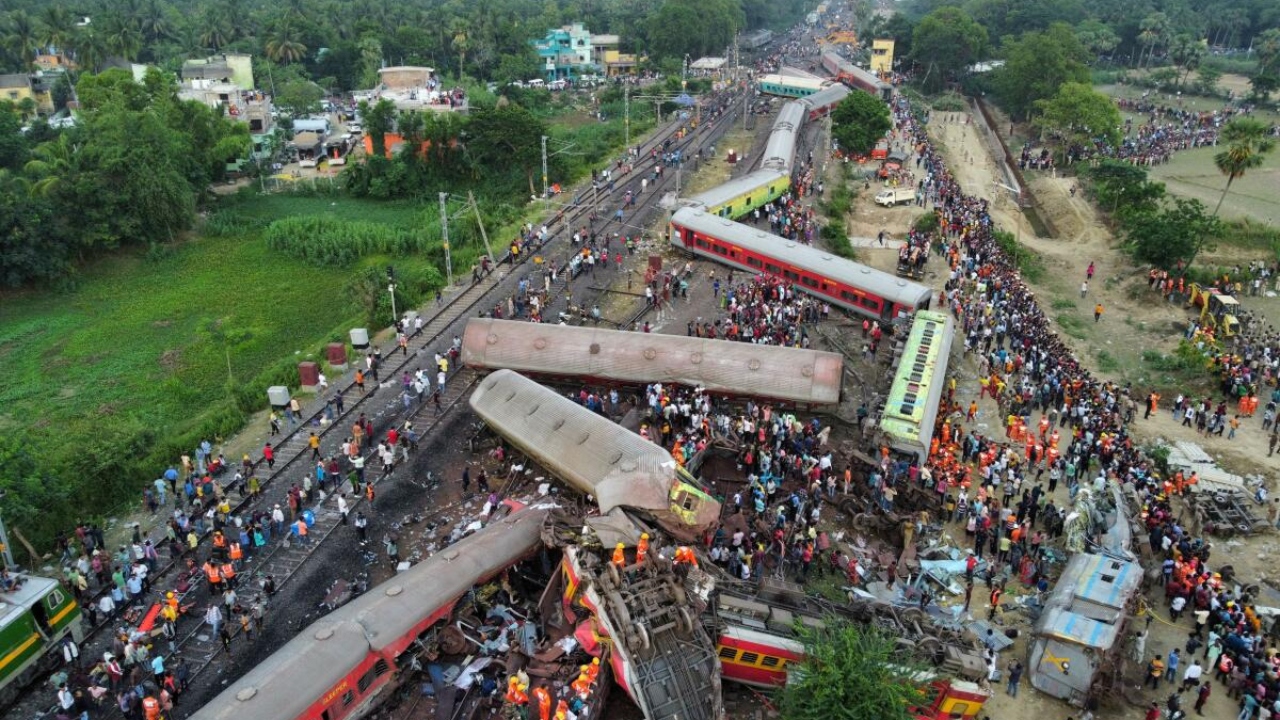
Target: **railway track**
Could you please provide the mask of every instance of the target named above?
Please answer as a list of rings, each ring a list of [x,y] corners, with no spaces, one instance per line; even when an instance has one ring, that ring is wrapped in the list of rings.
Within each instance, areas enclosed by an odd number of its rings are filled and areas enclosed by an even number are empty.
[[[380,436],[403,414],[412,419],[424,443],[467,395],[478,379],[471,370],[453,368],[441,400],[442,410],[437,417],[433,403],[424,402],[406,412],[401,400],[400,379],[402,372],[433,365],[432,353],[448,349],[452,335],[459,335],[467,317],[484,312],[513,292],[518,272],[533,265],[532,258],[541,257],[588,220],[600,206],[617,200],[630,188],[638,199],[628,219],[633,222],[658,210],[654,204],[674,183],[677,172],[664,172],[641,194],[637,182],[661,162],[662,152],[681,149],[685,157],[714,142],[734,122],[736,104],[730,99],[727,111],[714,122],[706,122],[682,138],[676,137],[685,120],[671,122],[642,144],[631,173],[614,180],[613,189],[597,193],[589,204],[578,202],[559,208],[547,219],[548,241],[523,253],[520,262],[496,264],[492,272],[449,298],[409,341],[407,354],[387,349],[377,383],[365,383],[371,390],[360,395],[353,381],[345,377],[337,379],[346,400],[345,410],[329,421],[322,406],[304,417],[273,444],[276,466],[262,480],[262,495],[243,499],[233,507],[231,515],[245,516],[271,507],[291,484],[298,483],[312,471],[310,433],[319,436],[321,457],[337,456],[353,421],[363,415],[373,422]],[[315,517],[307,546],[275,540],[242,570],[241,580],[273,575],[279,589],[289,581],[342,522],[334,506],[310,507]],[[203,612],[179,621],[179,652],[194,660],[192,678],[218,663],[218,640],[202,622]],[[9,709],[15,717],[50,718],[53,701],[43,683],[35,683]],[[82,658],[99,658],[112,647],[111,629],[119,625],[118,615],[88,630],[81,649]],[[159,600],[185,568],[182,558],[169,558],[150,576],[154,599]],[[567,270],[569,259],[580,249],[568,247],[558,267],[567,268],[550,290],[544,313],[554,319],[554,303],[567,295],[574,279]],[[195,578],[183,602],[202,607],[221,599],[209,597],[202,578]],[[607,213],[596,223],[604,237],[619,223]],[[348,504],[353,515],[365,500],[356,497]],[[407,472],[405,462],[388,479]],[[654,148],[659,150],[656,160],[650,156]],[[98,592],[91,601],[96,602],[105,591]],[[260,467],[264,458],[258,457],[255,466]]]

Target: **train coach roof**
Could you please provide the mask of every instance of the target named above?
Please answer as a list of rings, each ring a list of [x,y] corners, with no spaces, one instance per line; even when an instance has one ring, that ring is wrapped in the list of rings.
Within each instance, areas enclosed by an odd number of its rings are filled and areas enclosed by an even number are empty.
[[[848,87],[837,83],[803,99],[803,103],[810,108],[822,107],[830,104],[837,103],[844,99],[851,92]]]
[[[671,383],[702,387],[714,393],[770,398],[798,404],[827,405],[839,403],[844,358],[836,353],[702,338],[477,318],[470,319],[463,337],[462,360],[465,364],[490,369],[509,369],[541,375],[576,376],[642,384]]]
[[[692,208],[682,208],[673,215],[671,223],[698,233],[718,238],[748,251],[777,257],[791,264],[811,271],[836,282],[857,287],[901,305],[916,306],[930,297],[931,290],[924,286],[862,264],[837,257],[819,249],[790,240]]]
[[[711,189],[689,198],[691,202],[713,208],[724,205],[738,197],[775,181],[789,182],[789,174],[779,170],[767,168],[763,168],[728,181]]]
[[[500,369],[480,381],[470,398],[470,405],[488,425],[525,453],[580,492],[593,495],[603,514],[621,507],[663,512],[669,508],[668,495],[675,476],[675,462],[666,450],[569,399],[513,371]]]
[[[785,103],[774,123],[773,127],[766,143],[762,162],[763,166],[789,171],[792,166],[800,130],[806,116],[806,106],[799,100]]]
[[[368,657],[369,646],[362,628],[356,624],[327,617],[311,625],[250,670],[192,716],[192,720],[281,720],[301,717],[326,694],[338,687],[344,677]],[[279,687],[279,678],[289,678],[287,690]]]

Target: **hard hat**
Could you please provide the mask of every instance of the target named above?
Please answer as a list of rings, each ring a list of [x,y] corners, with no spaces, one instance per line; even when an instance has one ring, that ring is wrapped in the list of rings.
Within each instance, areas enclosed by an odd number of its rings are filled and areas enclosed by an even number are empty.
[[[644,539],[650,539],[650,537],[648,533],[642,533],[641,538]],[[1280,499],[1277,500],[1280,501]]]
[[[621,542],[616,543],[616,548],[625,548],[625,543]]]

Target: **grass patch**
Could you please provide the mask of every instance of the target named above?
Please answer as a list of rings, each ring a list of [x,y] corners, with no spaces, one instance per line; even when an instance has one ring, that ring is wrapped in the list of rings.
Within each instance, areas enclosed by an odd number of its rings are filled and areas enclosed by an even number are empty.
[[[845,218],[852,210],[857,191],[849,185],[848,181],[842,174],[831,190],[829,199],[822,204],[822,210],[828,219],[820,231],[820,235],[830,250],[838,256],[855,261],[859,255],[852,246],[845,229]]]
[[[1033,283],[1037,283],[1044,279],[1048,271],[1040,255],[1018,243],[1013,233],[997,230],[994,235],[999,246],[1014,262],[1025,279]]]
[[[1083,319],[1076,315],[1068,313],[1063,313],[1056,316],[1056,321],[1065,333],[1071,337],[1082,340],[1087,337],[1085,330],[1086,325]]]
[[[1057,298],[1052,301],[1051,308],[1058,311],[1074,311],[1078,309],[1078,306],[1076,302],[1070,299],[1064,298]]]
[[[1224,222],[1222,234],[1218,238],[1218,242],[1223,245],[1248,249],[1268,251],[1280,257],[1280,229],[1247,217]]]
[[[1121,365],[1119,361],[1106,350],[1099,350],[1095,356],[1098,363],[1098,370],[1103,373],[1110,374],[1115,374],[1121,369]]]

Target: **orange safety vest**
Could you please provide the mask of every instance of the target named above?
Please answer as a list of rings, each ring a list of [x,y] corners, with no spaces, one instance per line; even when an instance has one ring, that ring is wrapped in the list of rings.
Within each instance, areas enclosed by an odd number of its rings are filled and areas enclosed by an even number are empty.
[[[230,559],[234,560],[238,560],[242,559],[243,555],[242,547],[239,542],[230,543],[229,552]]]
[[[625,551],[623,546],[620,543],[615,549],[612,556],[612,563],[619,567],[625,566]]]
[[[142,700],[142,705],[146,720],[156,720],[159,718],[161,709],[158,701],[154,697],[148,696]]]
[[[227,543],[226,537],[220,533],[216,533],[213,538],[213,546],[220,549],[226,547]]]
[[[221,576],[227,580],[233,580],[236,574],[234,567],[230,562],[221,566]]]
[[[533,690],[533,697],[537,700],[540,720],[550,720],[551,708],[551,698],[549,693],[542,685]]]
[[[203,568],[210,583],[215,585],[223,580],[219,574],[218,568],[211,563],[206,562]]]
[[[649,546],[649,540],[643,537],[639,541],[636,552],[636,564],[642,564],[646,559]]]

